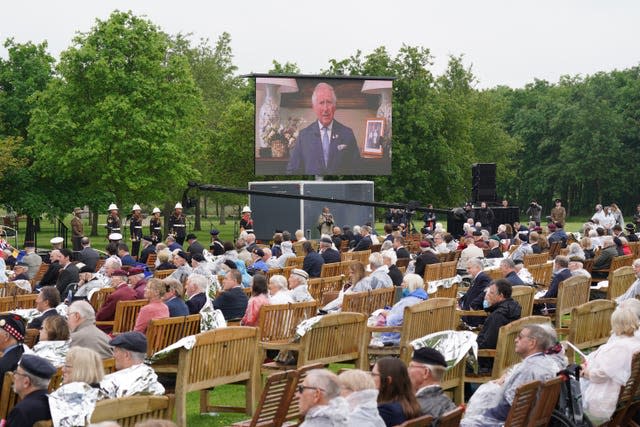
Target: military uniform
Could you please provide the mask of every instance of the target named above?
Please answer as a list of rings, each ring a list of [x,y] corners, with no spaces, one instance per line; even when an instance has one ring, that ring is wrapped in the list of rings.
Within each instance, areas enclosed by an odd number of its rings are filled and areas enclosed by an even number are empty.
[[[175,212],[169,217],[169,232],[174,234],[176,242],[182,246],[184,242],[186,235],[186,217],[183,213],[178,214],[177,216]]]
[[[82,249],[81,241],[83,236],[83,225],[82,220],[74,211],[74,216],[71,220],[72,236],[73,251],[81,251]]]
[[[120,233],[121,235],[121,221],[119,217],[110,215],[107,218],[107,222],[106,226],[107,232],[107,237],[113,233]]]
[[[130,254],[137,259],[138,257],[141,239],[142,237],[142,218],[140,214],[134,214],[130,220],[130,232],[132,245]]]
[[[162,242],[162,224],[161,219],[159,216],[158,218],[152,217],[150,220],[150,234],[152,238],[152,242],[155,244]]]

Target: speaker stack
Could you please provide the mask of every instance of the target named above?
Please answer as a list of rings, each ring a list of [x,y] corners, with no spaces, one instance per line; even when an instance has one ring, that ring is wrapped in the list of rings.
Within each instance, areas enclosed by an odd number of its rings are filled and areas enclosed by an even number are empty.
[[[474,204],[478,204],[483,201],[490,203],[497,203],[496,184],[496,163],[476,163],[472,165],[472,200]]]

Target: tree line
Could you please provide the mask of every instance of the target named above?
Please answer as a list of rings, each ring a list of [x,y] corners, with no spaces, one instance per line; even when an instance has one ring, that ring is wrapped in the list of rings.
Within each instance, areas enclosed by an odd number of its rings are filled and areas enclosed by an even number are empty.
[[[169,35],[147,19],[116,10],[106,21],[97,20],[90,32],[78,34],[57,61],[47,52],[47,41],[19,43],[9,37],[5,42],[9,57],[0,61],[0,203],[18,213],[32,217],[65,215],[76,205],[88,205],[97,216],[111,201],[125,208],[134,203],[160,205],[167,214],[190,180],[245,188],[249,181],[285,177],[256,177],[253,172],[254,128],[254,83],[240,77],[233,62],[230,33],[222,33],[213,44],[209,40],[191,41],[187,34]],[[395,76],[393,106],[393,175],[369,178],[375,182],[378,201],[431,203],[437,207],[457,207],[470,198],[472,162],[497,162],[497,194],[524,208],[535,198],[548,210],[556,196],[563,199],[571,214],[587,214],[596,203],[616,202],[626,214],[635,209],[637,183],[634,167],[639,159],[640,82],[638,67],[586,76],[562,77],[557,84],[539,80],[520,88],[497,87],[480,91],[471,67],[464,65],[464,56],[451,56],[443,74],[433,74],[433,58],[427,48],[405,45],[393,56],[382,46],[367,54],[358,51],[346,59],[329,59],[327,67],[316,74]],[[219,205],[244,204],[242,196],[208,193]],[[274,63],[271,74],[300,72],[295,62]]]

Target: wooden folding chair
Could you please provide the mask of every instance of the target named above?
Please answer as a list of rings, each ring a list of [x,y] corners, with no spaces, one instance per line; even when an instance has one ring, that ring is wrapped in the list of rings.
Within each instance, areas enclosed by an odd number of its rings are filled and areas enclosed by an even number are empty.
[[[457,272],[457,262],[455,261],[451,261],[447,262],[442,262],[441,265],[440,275],[440,279],[443,279],[455,277]]]
[[[104,304],[107,298],[111,293],[115,291],[115,288],[110,287],[106,287],[98,290],[91,295],[90,303],[94,309],[95,312],[97,313]]]
[[[175,269],[169,269],[165,270],[155,270],[154,273],[153,277],[159,279],[163,279],[169,276],[174,272],[177,270]]]
[[[259,346],[264,349],[271,349],[270,344],[281,344],[290,342],[294,337],[296,327],[300,322],[316,315],[317,311],[317,301],[309,301],[307,302],[273,305],[263,305],[260,310],[258,324],[260,332],[259,335]]]
[[[534,406],[529,417],[528,427],[546,427],[551,419],[551,416],[558,402],[563,381],[562,377],[556,377],[546,381],[540,386],[540,390]]]
[[[215,411],[242,412],[252,415],[257,402],[260,388],[259,355],[257,349],[258,329],[251,327],[227,327],[207,331],[196,335],[193,347],[188,350],[184,348],[179,349],[178,371],[176,377],[176,422],[181,427],[186,427],[186,396],[189,391],[200,391],[200,413]],[[246,406],[241,408],[212,406],[209,402],[208,392],[213,387],[242,381],[246,387]]]
[[[37,294],[17,294],[15,297],[15,309],[27,309],[36,308],[36,302]]]
[[[306,257],[302,256],[298,256],[294,257],[291,257],[286,259],[285,263],[285,267],[292,267],[296,268],[301,269],[303,268],[304,258]]]
[[[371,253],[371,250],[366,250],[362,251],[346,252],[341,254],[341,261],[349,261],[353,260],[361,262],[366,265],[369,263],[369,257]]]
[[[332,263],[326,263],[322,265],[321,276],[319,276],[323,278],[326,277],[338,276],[342,274],[342,271],[340,262],[336,262]]]
[[[525,268],[529,269],[530,266],[543,264],[547,263],[548,259],[548,254],[544,253],[539,253],[541,254],[525,254],[523,257],[523,263]]]
[[[149,303],[144,299],[142,300],[137,300],[117,301],[116,308],[113,321],[96,321],[96,326],[104,326],[112,328],[111,334],[118,334],[124,332],[132,331],[135,325],[136,319],[142,307]]]
[[[504,424],[505,427],[526,427],[530,419],[531,412],[541,385],[541,381],[533,381],[519,386],[516,390],[515,396],[512,403],[510,411]]]
[[[295,392],[295,388],[298,382],[298,373],[295,369],[282,372],[271,374],[267,379],[255,412],[251,419],[232,424],[236,427],[280,427],[284,422],[291,401]]]
[[[438,419],[438,427],[459,427],[461,419],[464,412],[464,407],[460,406],[444,414]]]
[[[299,425],[301,422],[303,417],[300,413],[299,404],[299,395],[294,392],[290,401],[289,402],[285,417],[286,425]],[[318,363],[302,366],[296,369],[297,375],[297,381],[294,386],[294,390],[296,390],[297,386],[302,384],[310,371],[316,369],[321,369],[326,366],[320,363]],[[297,423],[293,423],[294,419],[298,421]]]
[[[570,327],[559,330],[559,333],[580,350],[597,347],[607,342],[610,336],[610,319],[617,305],[611,300],[600,299],[587,302],[579,306],[572,309]],[[571,364],[575,361],[575,351],[571,346],[567,346],[566,353],[568,359]]]
[[[345,293],[342,305],[342,311],[347,312],[355,312],[364,314],[368,316],[374,311],[392,305],[395,291],[393,287],[389,288],[382,288],[363,292]]]
[[[521,307],[521,317],[531,316],[533,312],[534,299],[535,293],[535,288],[528,286],[514,286],[512,289],[512,299],[518,302]]]
[[[453,285],[448,288],[441,286],[438,287],[435,293],[436,294],[431,295],[431,297],[438,298],[452,298],[457,299],[458,297],[458,285],[459,284],[455,283]]]
[[[624,294],[636,279],[636,276],[633,267],[629,266],[623,266],[610,273],[610,280],[606,289],[607,299],[614,301],[615,299]]]
[[[91,423],[94,424],[106,421],[114,421],[122,427],[132,427],[142,420],[155,419],[171,420],[173,417],[173,411],[175,399],[174,395],[170,394],[162,396],[140,395],[130,396],[113,399],[107,399],[98,401],[91,416]]]
[[[423,281],[426,283],[430,281],[435,281],[440,279],[440,274],[442,263],[435,263],[433,264],[427,264],[424,271],[423,276]]]

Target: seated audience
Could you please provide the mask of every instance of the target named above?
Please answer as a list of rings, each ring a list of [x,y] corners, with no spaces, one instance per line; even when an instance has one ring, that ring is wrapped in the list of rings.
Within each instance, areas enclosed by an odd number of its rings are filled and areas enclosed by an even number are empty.
[[[116,308],[118,301],[128,301],[136,299],[135,291],[128,285],[126,272],[122,270],[116,270],[113,274],[111,280],[112,286],[116,290],[108,295],[104,303],[95,316],[96,320],[101,321],[113,321],[115,317]],[[108,332],[112,331],[110,326],[103,329]]]
[[[349,425],[368,427],[385,427],[385,424],[379,413],[377,403],[378,390],[370,373],[359,369],[349,369],[339,374],[338,378],[340,382],[341,390],[341,396],[345,398],[349,407],[348,421]]]
[[[168,306],[163,302],[163,298],[166,291],[166,285],[159,279],[151,279],[146,287],[145,294],[145,298],[149,300],[148,304],[142,307],[139,312],[135,323],[134,330],[144,334],[151,320],[156,319],[170,318]]]
[[[260,308],[264,305],[270,304],[268,295],[267,280],[266,276],[262,274],[256,274],[253,279],[252,290],[252,295],[249,299],[246,311],[241,321],[241,325],[246,326],[257,326],[259,318]]]
[[[187,278],[193,271],[192,267],[190,265],[190,255],[186,252],[179,250],[174,253],[173,259],[173,263],[176,269],[169,277],[179,280],[180,282],[184,282]]]
[[[431,250],[431,245],[427,240],[420,242],[420,249],[421,253],[416,257],[414,271],[416,275],[417,273],[420,277],[424,277],[424,272],[427,265],[432,264],[436,264],[440,263],[440,260],[435,252],[436,251]]]
[[[62,366],[67,353],[69,349],[70,339],[70,331],[66,319],[57,314],[52,316],[48,316],[43,322],[40,330],[39,339],[32,349],[33,353],[47,360],[57,367]]]
[[[13,314],[2,314],[0,317],[0,352],[2,355],[0,358],[0,390],[2,389],[5,373],[14,371],[17,367],[18,363],[24,352],[24,348],[23,344],[26,331],[24,319],[21,316]]]
[[[515,263],[512,259],[506,258],[500,261],[500,269],[505,279],[510,282],[512,286],[526,285],[518,275],[516,269]]]
[[[384,250],[380,252],[382,255],[384,265],[388,268],[388,274],[394,286],[401,286],[403,278],[403,274],[396,265],[397,259],[396,251],[390,250]]]
[[[183,293],[184,291],[182,283],[174,279],[168,278],[163,279],[166,289],[163,299],[169,310],[169,316],[171,317],[186,316],[190,314],[189,309],[183,298]]]
[[[481,259],[475,259],[470,259],[467,263],[467,271],[472,277],[471,285],[465,294],[459,299],[459,305],[462,310],[483,310],[486,290],[491,283],[491,279],[488,274],[483,271],[483,264]],[[461,319],[467,324],[474,327],[480,325],[484,322],[484,318],[479,316],[465,316]]]
[[[230,270],[225,276],[223,282],[223,291],[213,302],[214,309],[220,309],[224,316],[225,320],[240,319],[244,316],[248,303],[248,299],[242,287],[242,274],[237,270]]]
[[[347,402],[340,395],[340,385],[338,377],[333,373],[325,369],[315,369],[309,371],[307,375],[302,382],[296,389],[299,400],[299,406],[300,414],[304,416],[304,420],[299,427],[318,427],[322,426],[345,427],[350,426],[348,417],[349,411]]]
[[[379,392],[378,397],[378,410],[387,427],[396,426],[406,421],[420,416],[421,410],[420,406],[416,399],[411,383],[407,369],[403,361],[398,358],[390,357],[383,357],[376,362],[371,372]]]
[[[108,343],[113,347],[113,356],[115,360],[116,372],[106,375],[100,383],[101,394],[105,398],[116,398],[138,394],[164,395],[165,389],[157,380],[157,376],[152,368],[144,363],[147,351],[147,339],[143,333],[133,331],[120,334]]]
[[[322,266],[325,262],[322,256],[314,250],[312,244],[308,241],[304,241],[302,245],[305,256],[303,263],[303,269],[308,273],[310,278],[320,277],[321,275]]]
[[[592,268],[592,275],[594,279],[606,279],[609,273],[608,270],[610,267],[612,261],[618,254],[615,244],[611,236],[605,236],[602,238],[603,248],[598,256],[594,260]]]
[[[382,254],[378,252],[374,252],[369,255],[369,265],[371,272],[364,280],[368,281],[369,285],[371,289],[376,289],[393,287],[393,283],[391,278],[388,273],[390,269],[385,265]]]
[[[206,291],[208,282],[206,277],[196,274],[192,274],[187,278],[186,285],[186,291],[187,299],[186,304],[189,310],[189,314],[194,314],[199,313],[202,308],[205,304],[207,299]]]
[[[303,270],[299,269],[293,269],[290,274],[288,281],[289,287],[289,293],[294,302],[302,302],[313,301],[314,299],[310,294],[308,290],[308,285],[307,281],[309,277],[307,272]]]
[[[161,270],[169,270],[176,269],[176,267],[171,261],[172,257],[171,250],[165,249],[158,251],[157,256],[157,262],[160,262],[156,267],[156,271]]]
[[[138,266],[128,269],[128,284],[134,291],[137,299],[141,299],[145,298],[145,290],[147,285],[147,281],[144,275],[144,268]]]
[[[332,247],[334,242],[327,236],[320,238],[319,246],[320,250],[319,251],[323,259],[325,264],[332,263],[341,262],[341,257],[340,252]]]
[[[404,277],[401,285],[403,289],[402,298],[389,310],[383,310],[380,314],[384,319],[384,326],[401,326],[403,323],[403,317],[405,308],[426,301],[429,297],[424,288],[424,282],[422,278],[416,274],[409,273]],[[393,345],[398,345],[400,341],[400,332],[386,332],[381,335],[381,341],[385,344],[389,343]]]
[[[15,392],[21,399],[11,410],[7,417],[6,424],[9,426],[33,426],[36,422],[41,421],[50,420],[51,416],[47,394],[49,383],[52,376],[56,373],[56,369],[50,362],[36,355],[25,354],[21,358],[19,363],[14,373],[14,381],[13,388]]]
[[[67,312],[69,329],[71,332],[71,337],[70,348],[78,346],[90,348],[98,353],[103,360],[113,356],[111,348],[109,344],[109,337],[95,325],[96,317],[93,307],[86,301],[76,301],[72,303]]]
[[[269,300],[272,305],[293,303],[294,302],[287,288],[287,280],[284,276],[280,275],[273,275],[269,280],[268,286],[269,292]]]
[[[50,316],[57,315],[56,307],[60,304],[60,295],[56,287],[46,287],[41,289],[40,293],[36,296],[36,308],[41,315],[33,319],[27,326],[27,328],[41,329],[43,320]]]
[[[414,350],[411,362],[409,363],[408,370],[409,375],[413,389],[416,394],[416,398],[421,408],[421,415],[431,415],[436,420],[445,413],[455,409],[457,407],[448,396],[444,394],[440,383],[446,372],[447,364],[443,355],[437,350],[426,347]]]

